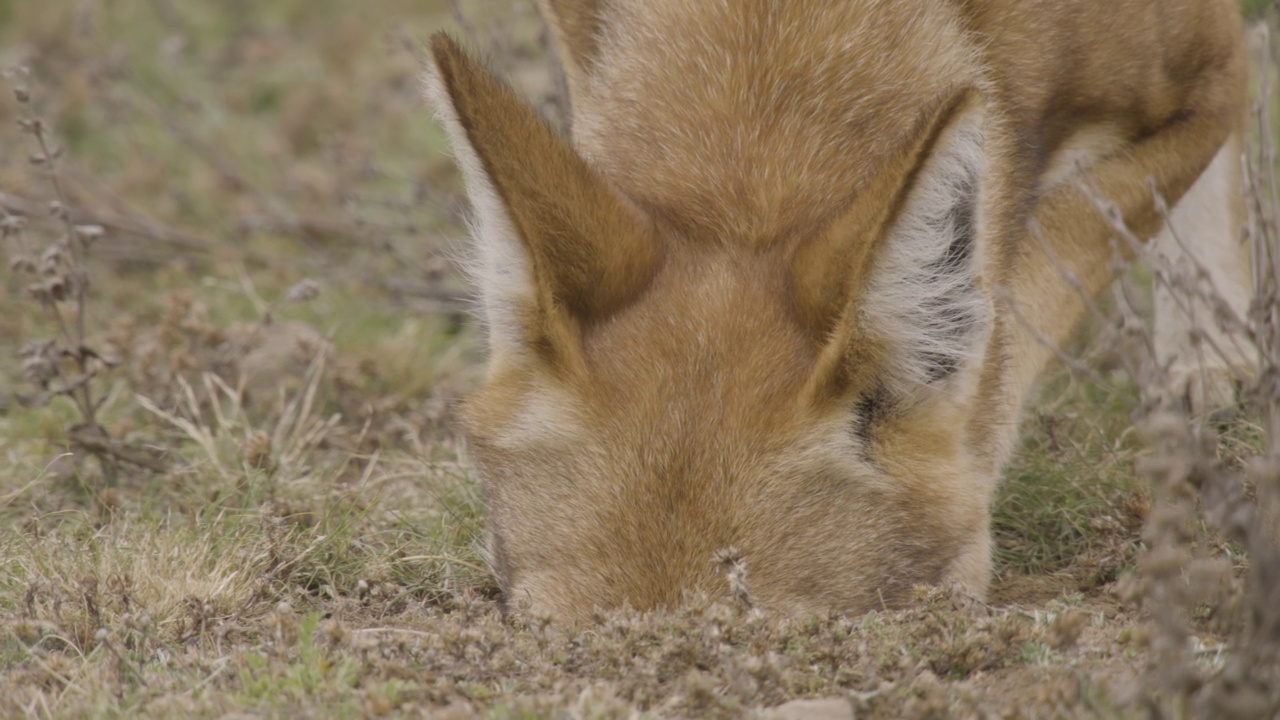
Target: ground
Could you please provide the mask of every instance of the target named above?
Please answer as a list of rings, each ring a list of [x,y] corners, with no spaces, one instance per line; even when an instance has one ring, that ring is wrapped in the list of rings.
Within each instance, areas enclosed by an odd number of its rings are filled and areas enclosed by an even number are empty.
[[[998,717],[1267,716],[1280,700],[1236,665],[1264,656],[1276,621],[1254,586],[1273,567],[1246,552],[1252,537],[1213,523],[1156,472],[1193,436],[1151,425],[1119,309],[1100,319],[1045,382],[996,508],[997,579],[986,602],[945,589],[921,589],[914,607],[853,618],[774,618],[738,596],[696,598],[679,614],[610,614],[570,630],[516,612],[504,619],[479,547],[485,511],[451,419],[455,400],[476,384],[484,360],[450,256],[465,239],[458,177],[420,95],[418,45],[436,29],[448,27],[488,51],[498,69],[550,116],[559,108],[532,2],[268,0],[0,3],[0,257],[0,716],[405,716],[480,717],[751,716],[799,699],[826,699],[861,718]],[[1256,491],[1270,400],[1221,417],[1185,466],[1244,480],[1245,496]],[[1138,296],[1151,277],[1136,269],[1126,284]]]

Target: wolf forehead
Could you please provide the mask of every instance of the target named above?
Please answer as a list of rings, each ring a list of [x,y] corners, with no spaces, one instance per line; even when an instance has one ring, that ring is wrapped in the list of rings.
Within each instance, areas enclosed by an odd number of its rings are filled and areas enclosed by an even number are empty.
[[[602,427],[625,419],[633,424],[649,415],[653,424],[712,434],[713,426],[724,432],[735,426],[781,423],[802,411],[798,400],[820,350],[795,317],[795,307],[785,291],[790,281],[787,269],[767,257],[755,257],[730,249],[674,250],[642,300],[581,330],[580,343],[585,371],[569,379],[546,373],[530,373],[527,366],[518,362],[505,373],[500,368],[481,397],[468,406],[497,401],[499,397],[525,396],[520,424],[535,433],[566,423]],[[709,257],[689,258],[690,253]]]

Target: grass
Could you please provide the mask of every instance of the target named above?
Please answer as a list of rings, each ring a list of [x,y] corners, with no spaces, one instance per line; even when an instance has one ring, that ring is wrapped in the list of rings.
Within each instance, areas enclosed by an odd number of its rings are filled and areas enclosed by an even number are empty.
[[[1126,415],[1136,399],[1131,391],[1101,392],[1098,387],[1074,382],[1064,369],[1048,381],[1040,404],[1027,420],[1023,446],[1006,474],[997,505],[995,521],[999,560],[1006,570],[1028,573],[1060,572],[1101,543],[1132,535],[1144,519],[1142,490],[1133,473],[1133,459],[1138,447]]]
[[[0,3],[0,68],[19,66],[0,100],[0,147],[26,150],[0,153],[0,203],[25,220],[20,240],[29,249],[53,245],[64,224],[45,209],[56,196],[15,121],[38,113],[63,153],[55,162],[75,224],[103,227],[84,265],[94,284],[83,310],[62,304],[69,320],[84,312],[88,344],[112,363],[93,370],[97,420],[116,450],[97,450],[71,432],[83,412],[63,395],[41,408],[23,407],[21,347],[58,331],[52,316],[27,298],[28,277],[6,266],[21,250],[10,237],[0,242],[0,469],[0,714],[6,717],[265,716],[613,717],[622,715],[736,717],[800,698],[844,697],[862,717],[1028,716],[1125,717],[1142,715],[1147,670],[1172,628],[1139,613],[1136,586],[1161,572],[1143,560],[1144,523],[1166,506],[1140,470],[1153,454],[1134,428],[1142,390],[1110,357],[1111,337],[1082,341],[1075,353],[1107,380],[1100,385],[1061,369],[1047,380],[1001,494],[995,521],[999,576],[990,606],[943,590],[924,591],[915,607],[858,618],[767,619],[727,598],[698,598],[680,612],[663,615],[605,614],[590,628],[570,632],[518,614],[503,620],[480,549],[484,506],[451,423],[453,402],[473,384],[482,365],[461,288],[444,257],[460,236],[458,184],[439,130],[419,98],[413,43],[455,21],[446,2],[392,0],[359,6],[328,0],[205,3],[126,0],[112,3]],[[541,105],[552,106],[535,25],[524,2],[477,0],[466,5],[467,25]],[[1220,673],[1234,618],[1226,601],[1199,605],[1188,629],[1200,644],[1190,668]],[[1218,449],[1228,466],[1241,467],[1264,443],[1255,417],[1226,425]],[[1199,531],[1200,556],[1232,559],[1227,578],[1238,591],[1248,565],[1237,542]],[[29,88],[28,105],[12,99],[14,86]]]

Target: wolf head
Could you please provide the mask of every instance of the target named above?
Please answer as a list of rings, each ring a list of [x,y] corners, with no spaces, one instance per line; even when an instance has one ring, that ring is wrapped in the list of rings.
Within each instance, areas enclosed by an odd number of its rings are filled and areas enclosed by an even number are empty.
[[[914,584],[956,579],[982,589],[989,571],[986,511],[994,472],[973,441],[973,413],[993,318],[984,279],[983,202],[986,123],[975,79],[960,71],[922,83],[844,88],[851,59],[895,41],[890,33],[863,49],[833,48],[824,62],[806,47],[717,72],[746,74],[779,90],[771,99],[711,87],[702,113],[672,107],[652,78],[591,89],[583,55],[565,57],[574,86],[576,147],[551,129],[528,105],[445,35],[433,39],[427,89],[452,142],[473,205],[474,276],[488,333],[490,364],[486,382],[464,405],[464,427],[488,500],[491,561],[509,603],[563,618],[581,618],[602,607],[670,607],[690,592],[722,593],[725,581],[711,559],[720,549],[738,547],[748,567],[750,591],[757,604],[786,612],[861,611],[902,601]],[[845,98],[866,94],[851,105],[824,107],[823,92]],[[837,144],[841,132],[867,134]],[[715,85],[720,76],[686,79]]]

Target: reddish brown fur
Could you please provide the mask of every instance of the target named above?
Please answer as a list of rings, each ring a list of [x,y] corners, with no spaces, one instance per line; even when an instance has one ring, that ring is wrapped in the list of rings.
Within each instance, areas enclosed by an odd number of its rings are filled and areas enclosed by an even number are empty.
[[[489,382],[466,404],[466,431],[489,498],[494,566],[511,601],[566,617],[583,617],[595,606],[676,604],[684,592],[722,590],[711,555],[730,545],[742,550],[756,601],[780,611],[858,611],[904,599],[913,583],[958,580],[980,594],[989,577],[988,508],[997,475],[1012,446],[1019,411],[1034,379],[1053,354],[998,306],[988,324],[979,310],[1004,286],[1024,316],[1054,343],[1066,340],[1084,304],[1026,230],[1034,220],[1054,254],[1095,294],[1110,281],[1111,233],[1070,181],[1062,159],[1084,131],[1097,134],[1088,172],[1140,234],[1158,230],[1146,178],[1172,202],[1184,193],[1242,121],[1244,71],[1233,0],[1112,0],[830,1],[543,0],[570,79],[575,144],[562,141],[507,89],[442,36],[433,43],[438,99],[462,152],[478,159],[467,180],[477,199],[492,191],[527,268],[502,298],[515,303],[509,337],[495,329]],[[981,357],[946,360],[942,378],[914,388],[893,372],[914,360],[870,292],[891,265],[893,228],[920,208],[918,188],[973,142],[965,127],[981,127],[982,170],[974,241],[972,282],[957,290],[975,293],[973,337]]]

